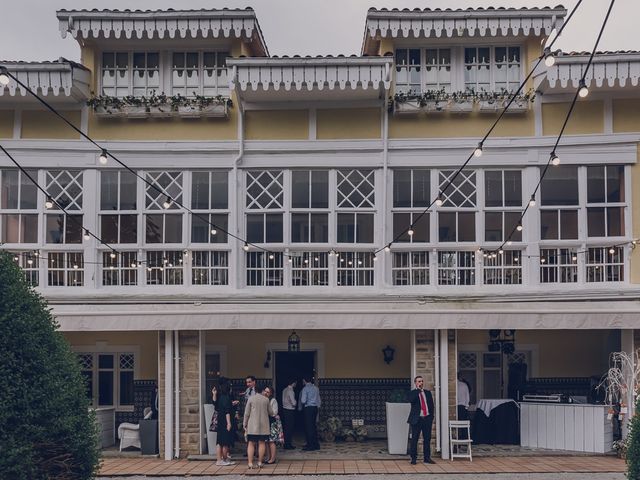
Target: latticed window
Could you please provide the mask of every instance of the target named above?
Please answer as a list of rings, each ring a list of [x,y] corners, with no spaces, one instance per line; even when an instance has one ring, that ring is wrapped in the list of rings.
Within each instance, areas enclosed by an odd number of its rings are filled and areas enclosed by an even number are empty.
[[[540,251],[540,283],[576,283],[578,280],[578,256],[576,248],[542,248]]]
[[[0,243],[38,243],[37,188],[25,174],[17,170],[0,170]],[[28,175],[37,180],[37,171],[30,170]]]
[[[337,171],[337,204],[338,212],[336,216],[337,222],[337,243],[373,243],[374,239],[375,178],[375,172],[371,170],[349,170],[347,171]]]
[[[160,56],[158,52],[103,52],[102,57],[101,67],[102,93],[110,96],[123,97],[128,95],[141,96],[148,96],[155,92],[160,94]]]
[[[145,193],[145,207],[148,213],[145,214],[145,240],[147,244],[166,243],[181,243],[183,238],[183,214],[175,211],[180,209],[177,202],[182,203],[183,195],[183,173],[175,171],[163,171],[159,172],[146,172],[146,178],[154,187],[147,183]],[[172,213],[159,213],[159,211],[166,212]]]
[[[517,250],[506,250],[494,256],[487,256],[484,260],[483,270],[484,276],[484,284],[487,285],[499,284],[503,285],[512,284],[522,284],[522,270],[521,251]]]
[[[607,165],[605,166],[587,166],[587,229],[589,237],[613,237],[625,235],[625,192],[624,165]]]
[[[340,252],[337,256],[337,282],[338,286],[370,286],[374,285],[374,254],[371,252]]]
[[[228,251],[192,251],[192,285],[228,285],[229,281],[229,276]]]
[[[443,204],[438,213],[438,234],[440,242],[475,242],[475,210],[477,197],[476,188],[476,171],[462,171],[456,176],[453,170],[439,171],[439,187]]]
[[[298,255],[291,256],[292,286],[327,286],[329,282],[328,254],[325,252],[302,252]]]
[[[228,171],[211,171],[209,172],[192,172],[192,186],[191,207],[197,215],[191,215],[191,242],[196,243],[227,243],[228,237]]]
[[[49,252],[47,255],[47,270],[48,286],[83,286],[84,282],[84,256],[82,252]]]
[[[578,213],[579,205],[578,182],[578,167],[570,165],[560,165],[548,169],[541,183],[540,192],[541,199],[540,214],[540,240],[563,240],[578,239]]]
[[[251,212],[246,213],[246,223],[247,241],[254,243],[283,243],[284,179],[284,171],[279,171],[265,170],[261,171],[246,171],[246,209]]]
[[[172,53],[171,86],[172,95],[179,94],[186,97],[197,95],[212,96],[222,95],[229,96],[229,90],[227,74],[226,59],[230,55],[226,52],[204,52],[192,51],[190,52],[176,52]]]
[[[393,285],[429,285],[429,252],[425,251],[409,251],[407,252],[393,252],[392,263],[392,281]]]
[[[138,281],[138,260],[136,251],[128,251],[120,252],[116,253],[112,252],[102,252],[102,282],[103,286],[128,286],[137,285]]]
[[[182,251],[147,251],[147,264],[147,285],[182,285],[184,281],[184,274],[183,270],[184,262],[183,258],[186,254]]]
[[[59,210],[58,204],[62,206],[68,211],[82,211],[83,205],[83,171],[55,170],[46,172],[45,181],[45,188],[48,194],[55,202],[51,210]],[[56,214],[52,213],[46,215],[46,243],[62,243],[79,244],[82,240],[82,215],[68,216],[64,214]]]
[[[39,286],[39,271],[40,255],[33,252],[12,252],[14,261],[19,265],[24,275],[26,280],[31,286]]]
[[[246,252],[246,262],[247,286],[282,286],[284,281],[283,256],[282,252],[273,253],[261,252]]]
[[[132,406],[134,402],[134,385],[135,355],[131,353],[90,353],[80,352],[76,354],[80,365],[82,375],[85,379],[85,383],[87,387],[87,395],[93,406],[112,406],[119,407]]]
[[[475,285],[475,256],[474,252],[468,251],[438,251],[438,285]]]
[[[511,233],[511,241],[522,241],[522,234],[516,228],[521,216],[522,198],[522,187],[521,172],[517,170],[488,170],[484,172],[485,194],[485,231],[484,238],[486,242],[505,242]]]
[[[425,169],[399,169],[393,171],[393,237],[398,242],[428,242],[430,238],[429,213],[422,213],[430,204],[430,171]],[[406,231],[410,225],[415,233],[410,237]]]
[[[615,247],[599,247],[589,248],[587,252],[586,267],[586,272],[587,282],[620,282],[624,280],[624,251],[622,246]]]

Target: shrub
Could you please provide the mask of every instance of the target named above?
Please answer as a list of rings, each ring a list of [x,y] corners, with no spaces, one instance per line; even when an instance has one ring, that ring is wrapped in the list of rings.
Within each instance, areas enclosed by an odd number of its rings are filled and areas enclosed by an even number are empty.
[[[60,332],[43,298],[27,284],[21,271],[7,252],[0,251],[0,463],[0,479],[31,480],[49,479],[62,480],[81,480],[95,477],[99,464],[99,451],[96,426],[93,416],[89,415],[85,384],[77,360]]]
[[[631,480],[640,480],[640,394],[636,401],[636,405],[635,414],[631,420],[629,427],[630,429],[627,439],[627,450],[626,454],[627,470],[627,477]]]

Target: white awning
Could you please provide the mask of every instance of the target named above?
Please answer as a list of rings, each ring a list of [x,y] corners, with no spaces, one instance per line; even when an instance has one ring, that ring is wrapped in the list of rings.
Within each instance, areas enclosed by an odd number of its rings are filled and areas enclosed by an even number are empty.
[[[254,303],[87,304],[81,305],[63,304],[53,305],[53,312],[63,331],[122,331],[145,330],[205,330],[308,329],[331,330],[354,329],[490,329],[498,328],[525,329],[617,329],[640,328],[640,301],[634,300],[604,301],[484,303],[462,302],[457,303],[431,302],[362,302]]]

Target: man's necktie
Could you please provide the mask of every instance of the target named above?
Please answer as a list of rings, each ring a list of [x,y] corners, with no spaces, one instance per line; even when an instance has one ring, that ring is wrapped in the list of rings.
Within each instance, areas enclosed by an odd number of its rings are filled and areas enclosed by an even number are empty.
[[[422,415],[425,416],[427,416],[428,415],[428,411],[425,399],[425,396],[424,391],[421,391],[420,390],[419,395],[421,406]]]

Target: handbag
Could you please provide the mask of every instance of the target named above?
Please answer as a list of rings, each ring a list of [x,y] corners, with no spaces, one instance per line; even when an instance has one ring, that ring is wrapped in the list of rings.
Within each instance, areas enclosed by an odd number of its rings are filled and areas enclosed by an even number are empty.
[[[218,414],[217,410],[214,410],[209,428],[210,433],[211,432],[217,432],[218,422]]]

